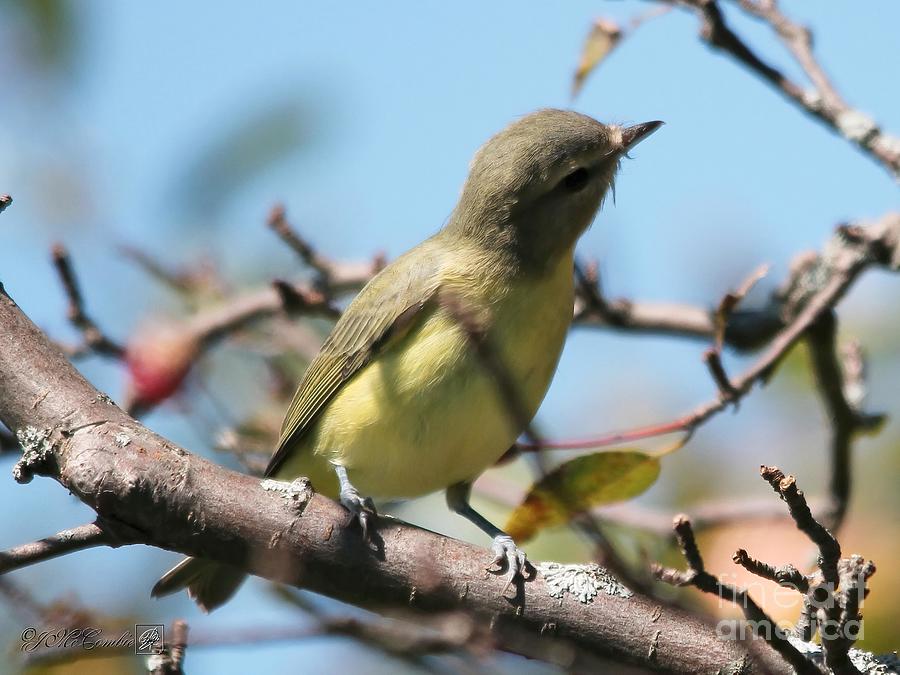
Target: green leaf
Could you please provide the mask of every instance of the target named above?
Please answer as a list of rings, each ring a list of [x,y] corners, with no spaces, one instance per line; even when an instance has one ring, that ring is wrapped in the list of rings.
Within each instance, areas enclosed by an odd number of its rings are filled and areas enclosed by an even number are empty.
[[[654,483],[660,472],[659,458],[636,450],[624,450],[597,453],[576,458],[559,466],[534,485],[525,499],[510,516],[505,529],[515,540],[520,542],[532,538],[540,529],[568,522],[573,515],[597,506],[630,499],[642,493]]]

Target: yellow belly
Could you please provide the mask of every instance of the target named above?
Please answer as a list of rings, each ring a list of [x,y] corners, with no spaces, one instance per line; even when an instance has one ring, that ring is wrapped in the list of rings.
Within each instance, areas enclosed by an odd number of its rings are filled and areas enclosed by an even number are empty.
[[[495,382],[457,324],[442,308],[430,311],[408,334],[381,354],[342,387],[276,475],[283,480],[308,475],[317,491],[336,497],[338,487],[331,462],[346,466],[350,480],[364,495],[382,499],[416,497],[464,480],[472,480],[498,460],[520,433]],[[493,285],[494,297],[484,299],[489,312],[488,341],[501,358],[529,416],[537,411],[554,373],[572,315],[572,261],[570,256],[543,277],[527,280],[499,293]]]

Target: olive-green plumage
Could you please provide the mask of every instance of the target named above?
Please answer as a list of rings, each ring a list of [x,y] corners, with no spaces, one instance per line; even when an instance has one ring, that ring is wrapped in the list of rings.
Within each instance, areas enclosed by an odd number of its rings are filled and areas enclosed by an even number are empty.
[[[505,369],[529,418],[537,411],[554,373],[573,310],[573,249],[612,185],[618,163],[628,147],[658,126],[658,122],[629,128],[607,126],[579,113],[544,109],[518,120],[487,142],[476,154],[457,205],[443,230],[395,260],[369,282],[343,314],[305,374],[284,419],[281,437],[265,475],[285,480],[309,475],[316,490],[332,497],[345,496],[334,471],[340,466],[359,494],[379,498],[412,497],[473,480],[503,454],[521,431],[500,391],[445,301],[450,297],[476,318],[489,346]],[[153,591],[156,596],[187,586],[200,605],[209,610],[227,599],[241,581],[241,570],[189,558],[161,579]]]

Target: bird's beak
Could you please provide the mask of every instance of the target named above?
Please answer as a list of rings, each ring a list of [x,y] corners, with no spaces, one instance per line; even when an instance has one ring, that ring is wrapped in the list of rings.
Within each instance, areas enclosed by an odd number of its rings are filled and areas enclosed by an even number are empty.
[[[627,127],[622,130],[622,142],[626,151],[632,148],[655,131],[665,123],[661,121],[651,121]]]

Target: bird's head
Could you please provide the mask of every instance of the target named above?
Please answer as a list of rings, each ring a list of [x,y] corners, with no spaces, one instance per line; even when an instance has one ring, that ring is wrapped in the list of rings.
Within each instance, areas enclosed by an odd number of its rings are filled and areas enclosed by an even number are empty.
[[[530,114],[513,123],[487,141],[476,154],[449,226],[492,246],[512,247],[523,260],[541,261],[572,248],[577,239],[589,226],[607,193],[611,190],[620,161],[627,151],[662,125],[658,120],[627,127],[603,124],[585,115],[571,111],[545,109]]]

